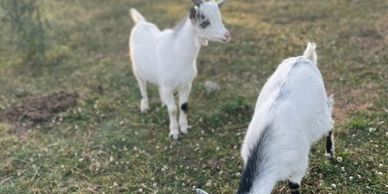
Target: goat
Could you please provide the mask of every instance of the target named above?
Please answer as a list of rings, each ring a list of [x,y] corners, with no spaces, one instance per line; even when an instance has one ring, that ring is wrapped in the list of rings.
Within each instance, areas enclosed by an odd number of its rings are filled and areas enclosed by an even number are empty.
[[[298,194],[301,181],[308,167],[308,159],[309,151],[313,143],[317,141],[323,136],[327,135],[327,144],[326,148],[329,155],[333,157],[334,153],[332,128],[334,123],[331,116],[332,108],[334,102],[332,96],[327,97],[322,77],[320,72],[317,67],[316,45],[309,42],[303,56],[289,58],[283,61],[264,85],[257,100],[253,117],[245,136],[241,151],[242,158],[244,162],[244,166],[237,194],[270,194],[278,181],[285,180],[289,180],[289,186],[293,194]],[[197,194],[207,194],[204,190],[197,189]]]
[[[167,106],[170,124],[170,131],[169,136],[177,140],[179,133],[177,118],[177,110],[174,97],[174,93],[178,93],[180,106],[179,123],[180,133],[187,134],[189,126],[187,121],[188,105],[188,99],[191,89],[193,81],[197,74],[196,60],[200,50],[201,46],[208,46],[208,41],[227,42],[231,39],[229,31],[224,27],[219,8],[224,4],[225,0],[218,2],[213,1],[192,0],[195,6],[191,8],[189,15],[174,29],[167,29],[161,32],[156,25],[146,21],[144,17],[135,9],[131,9],[130,13],[136,24],[131,31],[129,43],[130,51],[130,58],[132,62],[132,68],[140,89],[141,96],[140,107],[141,112],[146,112],[149,108],[147,89],[147,81],[158,86],[162,104]]]
[[[317,65],[316,44],[309,42],[303,56],[289,58],[283,61],[276,70],[263,87],[258,98],[253,117],[245,137],[241,151],[241,153],[244,163],[244,169],[241,178],[238,194],[269,194],[278,181],[285,180],[289,180],[289,186],[293,194],[299,193],[299,187],[302,179],[308,167],[308,157],[311,146],[323,136],[328,136],[327,141],[327,151],[333,158],[334,150],[332,141],[333,135],[332,131],[333,123],[331,113],[334,102],[332,97],[327,97],[323,80]]]

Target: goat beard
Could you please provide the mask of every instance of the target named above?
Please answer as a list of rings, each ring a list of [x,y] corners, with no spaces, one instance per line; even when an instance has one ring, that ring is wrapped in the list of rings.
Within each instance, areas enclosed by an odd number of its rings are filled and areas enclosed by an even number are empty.
[[[199,37],[196,42],[197,46],[202,46],[207,47],[208,45],[208,40],[204,39]]]

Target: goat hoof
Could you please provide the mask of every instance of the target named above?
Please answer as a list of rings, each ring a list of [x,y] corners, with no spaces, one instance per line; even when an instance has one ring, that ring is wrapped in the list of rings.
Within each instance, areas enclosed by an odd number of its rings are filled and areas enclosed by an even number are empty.
[[[140,109],[141,113],[146,113],[149,109],[149,107],[148,100],[146,100],[142,99],[140,103]]]
[[[141,109],[141,113],[147,113],[149,109]]]
[[[174,132],[170,132],[169,137],[173,139],[174,140],[178,140],[179,136],[179,133]]]
[[[324,156],[328,159],[334,159],[334,154],[330,153],[325,153]]]
[[[187,134],[188,133],[188,129],[190,129],[186,126],[187,127],[181,127],[180,131],[181,131],[182,134]]]

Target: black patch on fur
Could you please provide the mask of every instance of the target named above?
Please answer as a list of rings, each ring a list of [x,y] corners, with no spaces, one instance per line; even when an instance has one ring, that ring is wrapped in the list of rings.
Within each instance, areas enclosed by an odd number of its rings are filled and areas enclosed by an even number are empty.
[[[291,194],[300,194],[299,187],[300,189],[300,185],[298,183],[294,183],[290,181],[289,181],[288,185],[291,191]]]
[[[240,180],[240,184],[238,189],[237,194],[242,194],[247,193],[252,189],[255,179],[259,177],[264,169],[263,170],[263,165],[265,161],[267,156],[265,154],[265,145],[267,145],[270,140],[271,136],[271,127],[267,126],[262,132],[258,141],[254,148],[249,152],[251,152],[249,156],[248,160],[244,169]]]
[[[204,20],[206,21],[201,22],[200,27],[201,25],[201,28],[205,29],[206,28],[210,25],[210,21],[208,20]]]
[[[300,187],[298,183],[289,182],[289,184],[288,184],[290,189],[295,190],[295,189],[299,189],[299,187]]]
[[[183,103],[181,106],[181,110],[183,110],[187,115],[188,111],[189,107],[188,108],[188,103],[186,102],[187,103]]]
[[[193,7],[190,9],[190,13],[189,18],[192,19],[196,19],[196,17],[197,11],[195,7]]]
[[[333,134],[332,131],[329,131],[329,133],[327,137],[326,138],[326,152],[330,154],[332,157],[333,155],[333,145],[332,138]]]
[[[192,21],[194,25],[196,23],[198,22],[202,22],[198,25],[203,29],[207,28],[210,24],[211,24],[209,20],[194,7],[192,7],[190,11],[189,17]]]

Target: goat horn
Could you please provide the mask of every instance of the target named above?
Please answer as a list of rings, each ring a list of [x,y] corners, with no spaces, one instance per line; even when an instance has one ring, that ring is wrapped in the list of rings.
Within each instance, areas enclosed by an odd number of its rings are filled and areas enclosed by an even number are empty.
[[[192,0],[192,1],[195,5],[199,6],[204,2],[201,0]]]

